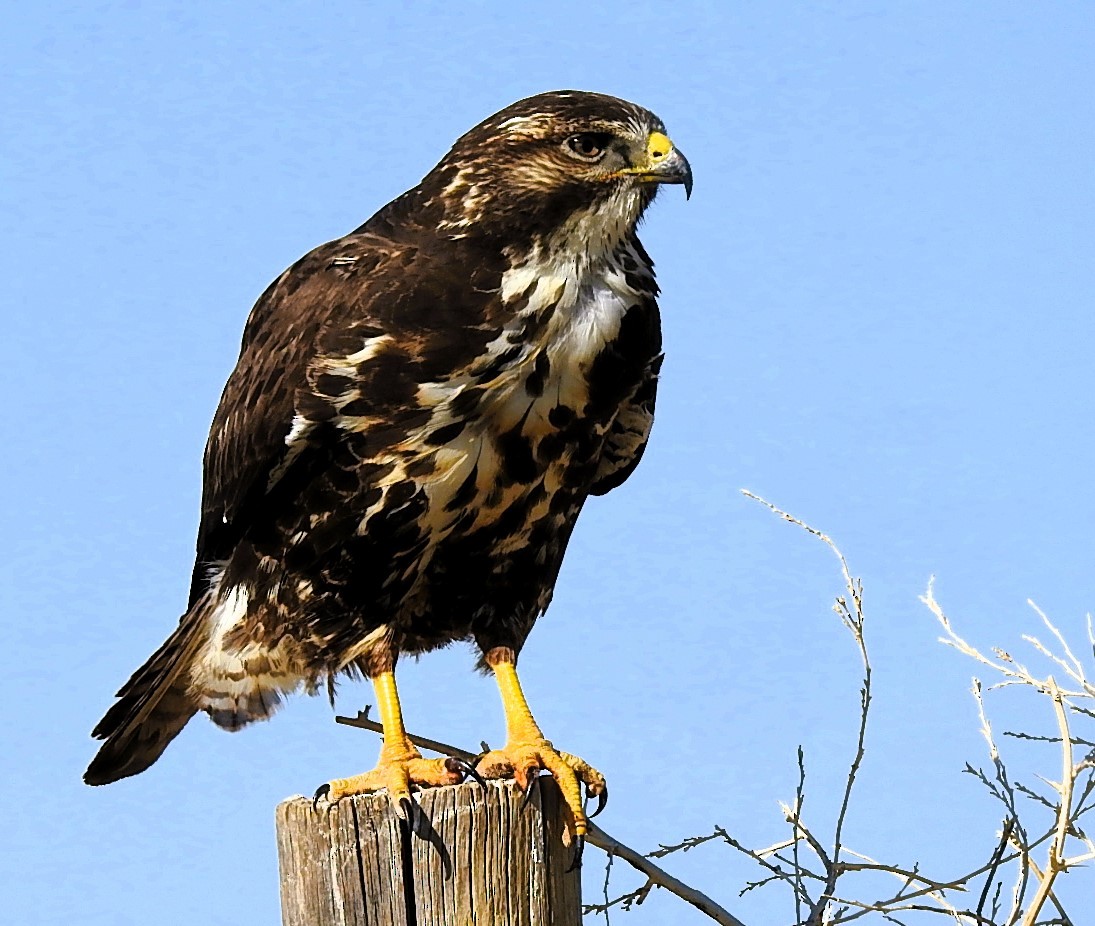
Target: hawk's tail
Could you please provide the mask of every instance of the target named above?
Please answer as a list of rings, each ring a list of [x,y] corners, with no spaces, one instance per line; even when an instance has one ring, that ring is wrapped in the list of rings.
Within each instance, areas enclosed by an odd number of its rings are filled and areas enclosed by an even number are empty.
[[[118,692],[118,700],[108,711],[93,731],[93,737],[106,740],[84,774],[83,780],[90,785],[102,785],[142,772],[155,762],[199,708],[190,690],[189,668],[205,636],[202,614],[207,600],[203,596],[181,620],[178,628]]]

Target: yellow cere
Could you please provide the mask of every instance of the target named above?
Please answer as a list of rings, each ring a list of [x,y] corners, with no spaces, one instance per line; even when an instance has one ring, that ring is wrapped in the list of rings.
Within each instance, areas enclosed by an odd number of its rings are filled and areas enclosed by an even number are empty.
[[[654,132],[649,135],[647,146],[647,153],[651,167],[668,157],[673,148],[673,144],[669,138],[664,134],[660,132]]]

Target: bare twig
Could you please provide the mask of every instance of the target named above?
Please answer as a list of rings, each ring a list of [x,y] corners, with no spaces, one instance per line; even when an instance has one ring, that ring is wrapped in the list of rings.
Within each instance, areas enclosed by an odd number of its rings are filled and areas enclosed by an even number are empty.
[[[740,846],[740,850],[757,860],[773,857],[787,866],[788,862],[780,852],[790,844],[790,872],[776,878],[770,865],[769,876],[750,887],[781,879],[795,891],[796,920],[814,926],[847,922],[875,912],[890,920],[897,911],[941,913],[960,923],[1034,926],[1047,901],[1054,904],[1061,924],[1069,921],[1051,888],[1056,875],[1095,857],[1095,845],[1078,827],[1080,817],[1095,806],[1086,802],[1095,792],[1095,750],[1078,764],[1073,761],[1073,748],[1090,746],[1091,741],[1068,733],[1067,713],[1095,718],[1090,702],[1095,693],[1084,665],[1046,614],[1030,603],[1056,642],[1056,652],[1031,635],[1023,638],[1039,653],[1067,675],[1068,688],[1060,688],[1052,677],[1040,678],[1010,653],[996,648],[989,658],[957,634],[934,597],[932,583],[923,599],[945,630],[943,642],[994,671],[1001,680],[991,687],[1025,686],[1051,698],[1062,733],[1057,737],[1039,737],[1019,732],[1016,737],[1061,744],[1065,767],[1060,784],[1049,782],[1059,800],[1052,801],[1033,788],[1011,779],[995,740],[985,707],[981,682],[974,680],[974,694],[992,765],[992,772],[966,767],[1008,811],[1002,833],[985,866],[951,880],[926,878],[917,867],[910,869],[875,862],[845,846],[844,825],[865,751],[867,723],[871,704],[872,670],[865,640],[862,583],[852,575],[845,558],[829,536],[751,492],[743,492],[785,520],[801,528],[828,545],[838,558],[847,593],[837,599],[834,609],[854,638],[863,666],[859,726],[855,752],[844,786],[831,850],[826,853],[804,820],[804,763],[800,752],[798,785],[793,806],[780,805],[793,828],[790,842],[757,853]],[[891,897],[871,903],[848,898],[836,888],[840,877],[859,871],[880,871],[901,879],[901,888]],[[1019,794],[1054,814],[1054,825],[1043,835],[1031,840],[1021,822],[1017,804]],[[805,847],[815,855],[823,868],[824,891],[803,911],[806,882],[821,876],[809,871],[803,857]],[[948,891],[968,890],[981,875],[986,875],[975,910],[959,910],[945,897]],[[1003,866],[1015,863],[1016,874],[1009,914],[999,919],[1001,882],[996,877]],[[1043,876],[1030,853],[1044,843],[1049,843],[1049,863]],[[1069,836],[1082,840],[1087,850],[1068,858],[1065,842]],[[1088,639],[1095,654],[1095,626],[1088,616]],[[1037,886],[1030,905],[1024,903],[1032,879]],[[864,859],[861,863],[845,862],[844,854]]]
[[[990,860],[990,866],[976,910],[978,917],[982,916],[984,906],[987,900],[989,891],[1008,845],[1014,825],[1014,818],[1007,818],[1004,822],[999,843]]]
[[[477,754],[437,741],[413,734],[408,734],[408,738],[417,746],[430,751],[471,762],[477,758]],[[367,706],[353,718],[342,716],[334,717],[337,723],[371,731],[383,735],[383,725],[378,722],[367,719],[371,708]]]
[[[793,830],[793,858],[795,913],[795,923],[802,923],[802,900],[812,904],[808,895],[805,891],[802,875],[802,864],[800,858],[799,848],[804,828],[800,824],[800,818],[804,804],[805,768],[804,751],[800,743],[797,750],[799,774],[792,824]]]
[[[744,495],[760,503],[785,520],[799,527],[822,541],[838,559],[848,596],[838,596],[833,609],[852,635],[859,653],[863,670],[856,748],[847,776],[835,827],[831,852],[827,854],[817,845],[810,845],[820,858],[827,873],[824,889],[812,906],[806,922],[810,926],[820,926],[835,895],[837,881],[842,873],[840,857],[843,846],[843,831],[855,784],[865,753],[866,733],[872,697],[872,670],[864,634],[865,614],[863,603],[863,587],[860,579],[852,576],[845,556],[829,536],[751,492],[742,489]],[[793,822],[798,831],[809,841],[814,839],[799,821],[800,808],[793,813]],[[796,919],[802,923],[801,910],[798,906],[800,881],[796,881]],[[800,783],[802,762],[800,750]]]
[[[692,905],[723,926],[745,926],[742,922],[727,911],[706,895],[676,879],[654,864],[648,859],[607,834],[598,826],[591,821],[587,838],[591,844],[606,851],[611,851],[614,855],[627,862],[643,874],[655,885],[665,888]]]
[[[1052,886],[1058,874],[1067,868],[1065,843],[1069,830],[1074,770],[1072,752],[1072,746],[1067,717],[1060,692],[1053,677],[1049,676],[1046,682],[1055,710],[1060,730],[1063,760],[1062,779],[1057,789],[1061,799],[1056,818],[1055,835],[1049,846],[1046,871],[1042,873],[1030,862],[1039,883],[1033,899],[1022,921],[1022,926],[1033,926],[1052,891]]]

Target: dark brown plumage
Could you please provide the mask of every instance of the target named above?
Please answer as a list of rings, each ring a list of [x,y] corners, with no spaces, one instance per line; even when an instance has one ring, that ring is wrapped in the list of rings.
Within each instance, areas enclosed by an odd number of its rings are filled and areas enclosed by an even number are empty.
[[[124,687],[93,735],[107,740],[84,777],[95,785],[144,771],[199,709],[228,730],[270,715],[281,695],[342,672],[387,673],[401,653],[419,653],[462,639],[474,640],[484,654],[516,652],[550,600],[568,539],[585,500],[620,485],[639,462],[650,430],[662,347],[652,264],[635,235],[635,225],[661,182],[691,183],[687,163],[668,143],[658,118],[633,104],[598,94],[559,91],[517,102],[469,131],[419,185],[385,207],[357,231],[313,250],[281,275],[259,299],[246,324],[239,361],[225,388],[207,443],[202,509],[189,605],[174,633]]]

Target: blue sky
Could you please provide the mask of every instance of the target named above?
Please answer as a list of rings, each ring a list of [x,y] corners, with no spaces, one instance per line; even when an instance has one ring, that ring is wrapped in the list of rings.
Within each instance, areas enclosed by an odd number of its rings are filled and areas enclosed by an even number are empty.
[[[0,159],[4,446],[0,459],[0,672],[9,693],[3,737],[6,906],[20,923],[258,923],[278,920],[272,808],[282,798],[373,765],[376,741],[333,724],[325,700],[297,698],[272,722],[230,737],[198,717],[149,773],[102,790],[78,781],[95,748],[87,735],[119,685],[169,633],[185,600],[198,507],[201,447],[250,305],[282,269],[313,246],[347,232],[424,175],[461,132],[516,98],[568,86],[622,95],[658,112],[695,169],[692,201],[669,189],[649,213],[642,238],[658,264],[667,354],[652,445],[635,477],[582,514],[550,612],[534,631],[521,662],[527,693],[549,737],[600,766],[613,785],[604,827],[642,851],[722,824],[751,845],[785,836],[776,802],[793,798],[796,746],[806,747],[811,807],[826,821],[853,747],[858,681],[856,657],[829,606],[842,587],[833,559],[819,544],[738,494],[746,486],[833,535],[865,582],[876,678],[873,738],[846,834],[860,851],[952,874],[987,855],[1001,815],[960,767],[985,761],[968,685],[975,668],[939,645],[933,620],[917,599],[934,573],[940,599],[969,639],[1013,649],[1037,624],[1024,601],[1033,597],[1078,644],[1092,599],[1092,293],[1095,289],[1094,6],[1082,3],[556,3],[546,6],[333,3],[29,4],[7,15],[0,57],[6,115]],[[497,694],[461,646],[400,667],[405,714],[412,730],[465,745],[502,737]],[[724,850],[707,846],[669,864],[751,923],[791,921],[793,910],[778,889],[736,897],[750,871]],[[658,893],[618,922],[695,924],[701,916]],[[998,723],[1051,732],[1049,712],[1006,698]],[[373,699],[366,685],[345,684],[337,706],[348,713]],[[599,857],[590,853],[587,895],[600,891]]]

